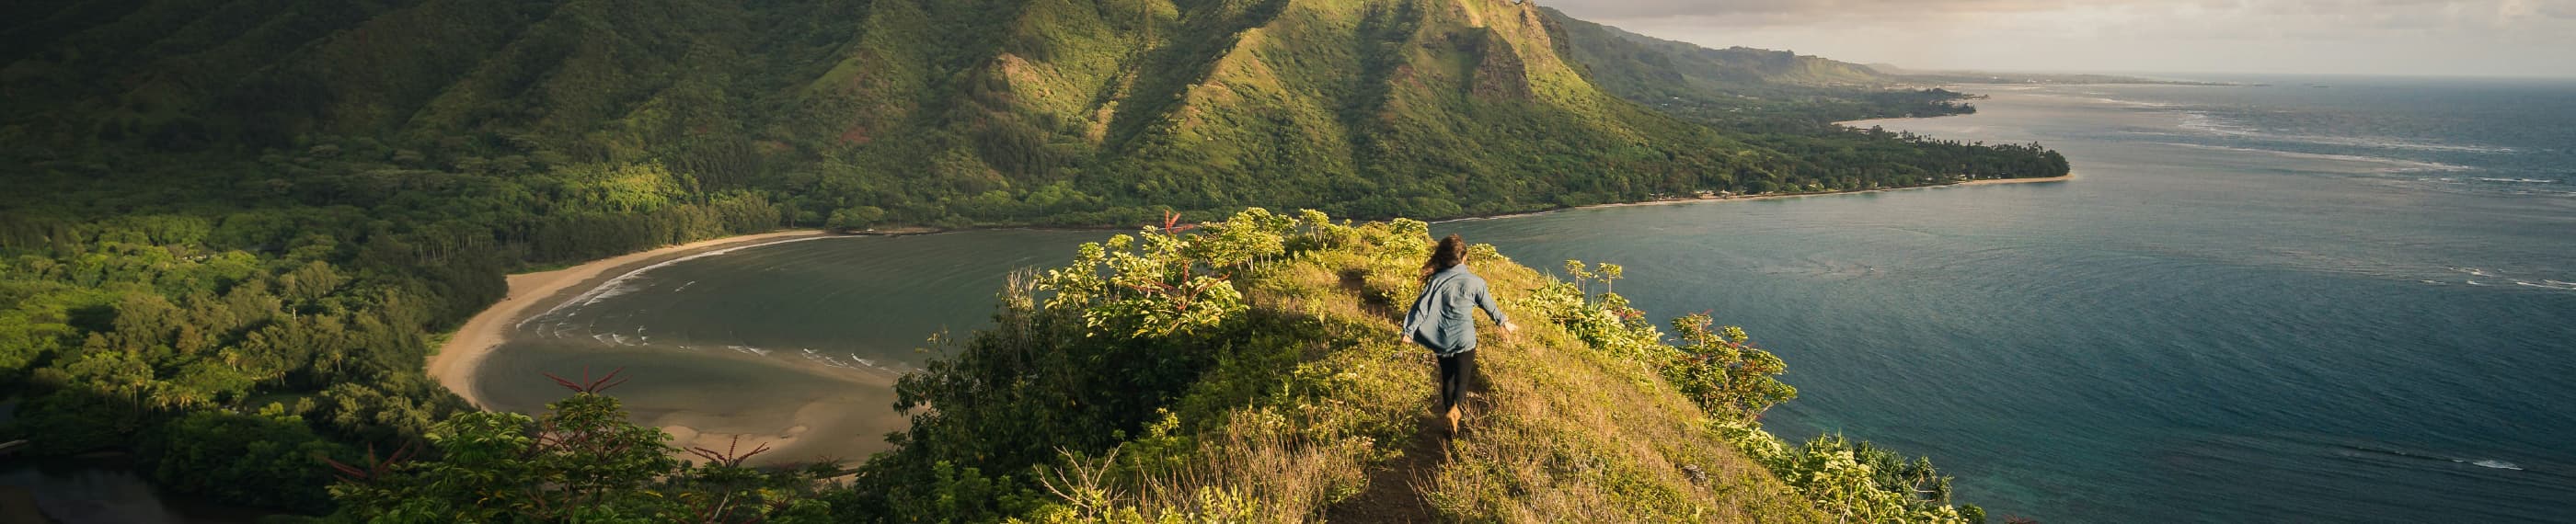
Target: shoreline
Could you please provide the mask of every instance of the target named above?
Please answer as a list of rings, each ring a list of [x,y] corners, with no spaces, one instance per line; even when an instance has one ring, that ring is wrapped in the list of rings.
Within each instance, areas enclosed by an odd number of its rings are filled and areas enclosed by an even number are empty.
[[[584,284],[618,276],[651,263],[723,248],[740,247],[774,241],[831,235],[823,230],[785,230],[712,239],[658,248],[586,262],[560,269],[506,275],[508,293],[504,298],[472,316],[429,357],[424,373],[480,410],[486,406],[474,381],[481,363],[499,346],[507,341],[509,328],[524,317],[546,311],[537,306],[551,306],[569,297],[560,296]]]

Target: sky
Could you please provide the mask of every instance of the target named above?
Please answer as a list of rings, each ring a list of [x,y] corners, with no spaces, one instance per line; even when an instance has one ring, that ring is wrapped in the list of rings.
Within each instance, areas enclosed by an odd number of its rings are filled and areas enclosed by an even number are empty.
[[[2576,77],[2576,0],[1538,0],[1573,16],[1652,36],[1713,47],[1741,46],[1787,50],[1849,62],[1894,64],[1905,68],[2031,72],[2232,73]]]

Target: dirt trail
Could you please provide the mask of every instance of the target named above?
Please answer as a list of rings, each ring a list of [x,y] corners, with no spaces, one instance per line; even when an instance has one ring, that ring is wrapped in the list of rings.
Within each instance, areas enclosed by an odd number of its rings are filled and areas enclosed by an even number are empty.
[[[1327,522],[1345,523],[1424,523],[1441,521],[1438,512],[1424,495],[1423,490],[1435,481],[1436,472],[1448,462],[1447,434],[1440,426],[1441,422],[1426,412],[1414,418],[1414,428],[1397,457],[1369,469],[1365,491],[1330,508],[1324,517]],[[1402,321],[1402,312],[1394,306],[1365,293],[1364,273],[1347,272],[1341,275],[1341,287],[1358,299],[1364,310],[1393,324]],[[1427,372],[1423,380],[1434,380]]]
[[[1420,491],[1434,482],[1434,475],[1447,461],[1446,438],[1434,419],[1427,415],[1416,418],[1416,429],[1398,457],[1370,469],[1366,491],[1333,506],[1325,515],[1326,522],[1343,523],[1418,523],[1441,522],[1440,515]]]

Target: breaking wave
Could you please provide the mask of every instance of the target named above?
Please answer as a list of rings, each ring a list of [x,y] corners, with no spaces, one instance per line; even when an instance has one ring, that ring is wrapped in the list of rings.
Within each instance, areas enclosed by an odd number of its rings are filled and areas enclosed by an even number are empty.
[[[2197,111],[2183,111],[2177,127],[2204,134],[2336,146],[2378,149],[2478,153],[2509,153],[2517,151],[2511,148],[2490,146],[2428,143],[2388,137],[2367,137],[2269,133],[2229,119]]]
[[[2383,172],[2395,172],[2466,171],[2474,168],[2464,166],[2384,157],[2296,152],[2267,149],[2169,142],[2166,145],[2190,148],[2256,153],[2292,158],[2374,164],[2388,166],[2377,171]]]
[[[634,280],[638,277],[654,270],[688,261],[723,255],[747,249],[791,243],[845,237],[833,236],[811,236],[778,240],[725,248],[696,253],[648,265],[619,275],[573,298],[560,303],[538,315],[531,316],[515,325],[514,328],[522,327],[527,323],[538,318],[549,317],[569,309],[589,306],[610,298],[636,291]],[[578,315],[576,311],[565,316]]]

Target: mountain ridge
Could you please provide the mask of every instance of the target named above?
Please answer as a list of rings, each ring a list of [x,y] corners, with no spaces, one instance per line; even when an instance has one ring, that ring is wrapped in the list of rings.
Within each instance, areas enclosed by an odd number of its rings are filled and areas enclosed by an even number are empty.
[[[699,0],[508,2],[433,0],[336,10],[291,0],[233,2],[202,13],[162,0],[29,53],[0,74],[16,103],[0,104],[1,134],[44,146],[30,156],[80,156],[99,147],[231,161],[337,143],[389,168],[441,170],[520,179],[583,164],[661,164],[703,188],[779,191],[797,220],[865,206],[905,223],[1133,223],[1153,217],[1156,207],[1217,211],[1247,205],[1297,205],[1366,217],[1493,214],[1693,192],[1809,186],[1840,170],[1617,100],[1594,85],[1608,77],[1560,27],[1570,20],[1536,5],[1493,0],[1291,0],[1182,2],[1127,0],[776,2],[753,6]],[[1823,79],[1855,75],[1866,68],[1792,55],[1791,62]],[[169,34],[150,43],[86,52],[80,43],[151,31]],[[1775,59],[1751,50],[1703,51],[1742,58],[1690,62],[1691,70]],[[25,39],[57,27],[39,22],[6,29]],[[1715,92],[1696,77],[1685,77],[1678,90]],[[46,19],[76,18],[90,2],[72,5]]]

